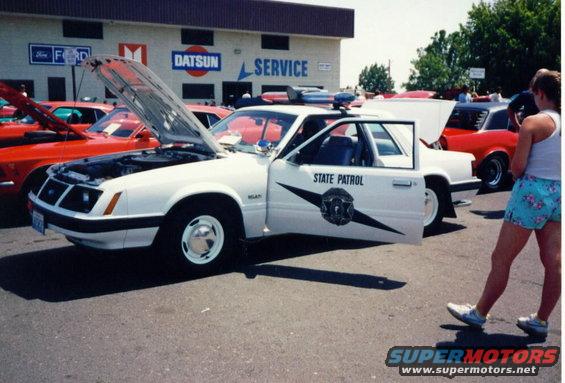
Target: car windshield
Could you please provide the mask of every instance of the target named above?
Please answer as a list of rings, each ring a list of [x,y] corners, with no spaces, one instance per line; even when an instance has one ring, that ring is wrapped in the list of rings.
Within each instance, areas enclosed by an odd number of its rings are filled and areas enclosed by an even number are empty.
[[[24,116],[26,117],[21,118],[18,122],[24,124],[33,124],[37,122],[29,115]],[[41,104],[41,106],[48,110],[51,110],[53,106],[49,105]],[[56,113],[55,114],[56,116]]]
[[[109,136],[126,138],[132,135],[132,134],[139,126],[141,122],[137,116],[126,108],[122,107],[118,107],[108,114],[99,120],[85,131],[88,133],[95,133],[104,134]]]
[[[298,116],[272,111],[242,110],[234,113],[215,124],[211,131],[216,140],[220,140],[224,137],[228,136],[241,137],[241,140],[233,147],[237,150],[253,153],[255,153],[254,145],[260,140],[268,140],[274,147],[283,139]]]
[[[454,128],[474,131],[479,130],[482,126],[488,114],[488,110],[465,109],[461,109],[455,108],[452,113],[447,122],[446,127],[450,128]]]

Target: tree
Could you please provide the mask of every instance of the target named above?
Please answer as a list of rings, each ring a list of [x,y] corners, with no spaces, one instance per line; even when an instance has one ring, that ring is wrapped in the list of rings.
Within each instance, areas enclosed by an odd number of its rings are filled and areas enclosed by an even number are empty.
[[[502,86],[504,94],[509,96],[527,87],[532,76],[540,68],[560,70],[560,0],[499,0],[492,3],[482,2],[473,6],[469,14],[468,22],[461,29],[464,38],[467,42],[468,54],[465,58],[467,67],[484,67],[486,71],[486,79],[481,83],[483,90],[491,90],[498,86]]]
[[[390,76],[389,76],[387,68],[383,65],[374,64],[369,67],[366,66],[361,72],[359,76],[359,85],[365,90],[371,92],[376,92],[377,90],[383,93],[391,93],[394,88],[394,82]]]
[[[446,90],[461,85],[468,82],[468,71],[463,64],[467,50],[466,47],[466,42],[463,36],[459,31],[448,35],[445,30],[441,30],[435,33],[430,44],[424,48],[420,48],[417,52],[418,58],[411,61],[414,68],[410,70],[409,81],[402,85],[408,90],[417,90],[421,89],[430,90],[434,90],[441,94]]]

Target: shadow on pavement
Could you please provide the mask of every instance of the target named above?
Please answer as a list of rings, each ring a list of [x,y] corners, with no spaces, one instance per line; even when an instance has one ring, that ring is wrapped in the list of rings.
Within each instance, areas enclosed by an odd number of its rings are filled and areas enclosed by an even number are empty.
[[[505,210],[486,211],[484,210],[470,210],[471,213],[482,216],[486,219],[494,219],[498,220],[503,218],[505,213]]]
[[[467,227],[463,225],[453,223],[444,221],[440,226],[436,232],[432,234],[423,236],[426,238],[432,238],[436,236],[447,234],[465,229]]]
[[[247,278],[252,279],[258,275],[307,281],[342,285],[360,288],[387,290],[392,290],[401,288],[407,283],[399,281],[391,280],[384,277],[364,274],[355,274],[332,271],[311,269],[291,266],[266,264],[268,265],[252,265],[240,270],[245,274]]]
[[[440,348],[457,347],[472,347],[470,348],[481,347],[510,348],[527,348],[530,344],[543,343],[546,341],[542,338],[533,337],[526,335],[523,336],[499,333],[493,334],[489,334],[479,329],[474,329],[468,326],[460,325],[453,325],[445,324],[440,326],[443,329],[457,331],[455,335],[456,339],[452,341],[444,341],[436,343],[436,347]]]
[[[21,206],[20,202],[17,198],[13,197],[3,197],[0,201],[0,229],[20,227],[30,225],[30,219],[25,209]]]
[[[91,253],[74,246],[8,256],[0,258],[0,288],[29,300],[38,299],[50,302],[59,302],[80,299],[189,281],[201,278],[187,276],[168,268],[153,250],[135,250],[106,253]],[[240,272],[251,278],[258,274],[276,276],[300,280],[339,284],[355,287],[389,290],[402,287],[405,283],[371,275],[354,274],[294,267],[257,264],[340,249],[353,249],[379,245],[371,242],[349,241],[296,235],[268,239],[249,246],[246,258],[240,260],[236,267],[227,268],[221,273]]]

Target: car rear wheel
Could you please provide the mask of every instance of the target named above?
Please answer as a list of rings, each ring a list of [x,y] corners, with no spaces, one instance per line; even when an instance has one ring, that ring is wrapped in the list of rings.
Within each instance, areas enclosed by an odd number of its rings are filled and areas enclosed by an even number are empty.
[[[232,218],[222,210],[221,206],[198,207],[194,206],[185,206],[179,208],[165,224],[164,231],[160,237],[160,252],[168,258],[170,264],[175,268],[191,274],[208,274],[216,271],[227,264],[234,252],[236,243],[235,224]]]
[[[483,161],[479,174],[483,184],[484,188],[488,190],[493,191],[499,190],[502,186],[506,175],[508,170],[508,162],[505,158],[500,155],[492,155]]]
[[[446,201],[447,193],[445,189],[441,184],[442,183],[432,180],[426,179],[425,199],[424,216],[424,235],[430,235],[435,233],[438,231],[444,216],[446,208]]]

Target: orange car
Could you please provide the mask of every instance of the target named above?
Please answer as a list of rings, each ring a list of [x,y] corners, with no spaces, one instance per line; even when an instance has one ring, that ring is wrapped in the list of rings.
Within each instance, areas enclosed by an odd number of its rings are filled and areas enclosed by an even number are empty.
[[[76,130],[84,130],[113,110],[113,106],[100,103],[92,103],[65,101],[63,102],[43,102],[39,104],[21,94],[0,81],[0,96],[8,101],[20,111],[25,117],[19,120],[0,124],[0,147],[12,146],[26,144],[30,143],[29,138],[25,136],[27,132],[56,129],[61,123],[52,121],[48,116],[53,115],[65,121],[73,126]],[[48,110],[52,114],[47,114]]]
[[[48,111],[44,111],[36,116],[43,126],[48,126],[46,130],[29,132],[25,135],[32,142],[37,139],[37,143],[5,148],[0,148],[0,198],[10,195],[18,196],[24,200],[29,191],[41,185],[45,178],[47,168],[53,164],[88,157],[125,151],[157,147],[161,144],[143,125],[136,116],[124,107],[116,107],[112,112],[98,121],[86,130],[80,130],[56,117]],[[209,123],[222,118],[231,112],[222,108],[200,105],[190,105],[189,109],[194,111],[196,115],[201,121],[205,118]]]

